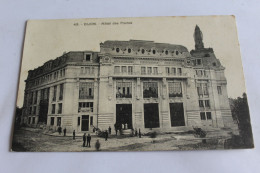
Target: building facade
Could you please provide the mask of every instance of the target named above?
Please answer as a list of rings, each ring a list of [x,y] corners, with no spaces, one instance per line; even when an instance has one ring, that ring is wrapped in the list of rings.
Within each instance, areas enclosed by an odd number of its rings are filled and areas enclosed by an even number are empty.
[[[22,122],[34,126],[38,124],[46,124],[48,128],[56,130],[58,126],[65,127],[69,131],[83,132],[90,131],[95,127],[105,130],[110,126],[113,130],[114,125],[129,129],[139,128],[143,131],[151,129],[168,130],[183,129],[194,126],[220,127],[230,127],[234,125],[229,104],[227,90],[227,81],[224,74],[225,69],[216,57],[212,48],[204,48],[202,33],[197,25],[194,33],[195,49],[190,51],[185,46],[139,40],[121,41],[106,41],[100,44],[100,52],[87,51],[66,53],[54,60],[50,60],[42,66],[28,72],[25,89]]]

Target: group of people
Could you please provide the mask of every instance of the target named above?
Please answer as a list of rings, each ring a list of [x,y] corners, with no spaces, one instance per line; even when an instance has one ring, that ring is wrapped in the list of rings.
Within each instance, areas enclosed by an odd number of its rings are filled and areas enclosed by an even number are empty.
[[[58,130],[59,135],[61,135],[62,131],[61,125],[60,127],[59,125]],[[66,130],[67,132],[66,127],[64,127],[63,132],[64,136],[66,136]]]

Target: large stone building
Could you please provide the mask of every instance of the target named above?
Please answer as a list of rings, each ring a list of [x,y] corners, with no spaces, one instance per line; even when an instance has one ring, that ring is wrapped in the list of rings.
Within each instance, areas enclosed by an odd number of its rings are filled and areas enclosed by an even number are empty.
[[[59,126],[66,127],[68,131],[76,130],[77,132],[92,131],[93,126],[103,130],[109,127],[114,128],[115,124],[129,128],[139,128],[143,131],[153,129],[174,131],[194,126],[221,127],[233,127],[233,121],[229,104],[227,90],[227,81],[224,74],[225,69],[216,57],[212,48],[204,48],[202,33],[197,25],[194,33],[195,49],[189,52],[185,46],[140,40],[120,41],[106,41],[100,44],[100,52],[87,51],[66,53],[54,60],[50,60],[40,67],[29,71],[25,89],[22,122],[30,125],[47,124],[48,128],[55,129]]]

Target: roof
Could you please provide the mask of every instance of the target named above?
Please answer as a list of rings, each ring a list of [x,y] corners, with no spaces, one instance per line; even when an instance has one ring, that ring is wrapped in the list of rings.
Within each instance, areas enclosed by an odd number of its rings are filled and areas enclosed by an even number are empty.
[[[155,49],[158,51],[165,51],[163,50],[173,51],[177,50],[181,52],[188,52],[188,49],[185,47],[181,45],[172,44],[164,43],[157,43],[153,41],[137,40],[122,41],[112,40],[107,40],[109,41],[105,41],[102,46],[104,48],[114,48],[119,47],[117,48],[125,49],[130,48],[134,50],[138,50],[141,48],[148,50]]]

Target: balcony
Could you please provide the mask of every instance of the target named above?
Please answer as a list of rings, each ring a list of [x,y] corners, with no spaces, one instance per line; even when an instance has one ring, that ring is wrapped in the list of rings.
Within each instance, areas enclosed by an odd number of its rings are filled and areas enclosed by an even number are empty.
[[[195,75],[195,79],[209,79],[209,76],[207,75]]]

